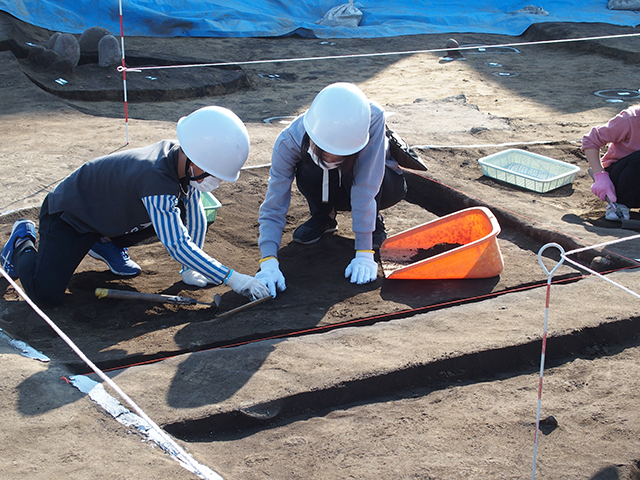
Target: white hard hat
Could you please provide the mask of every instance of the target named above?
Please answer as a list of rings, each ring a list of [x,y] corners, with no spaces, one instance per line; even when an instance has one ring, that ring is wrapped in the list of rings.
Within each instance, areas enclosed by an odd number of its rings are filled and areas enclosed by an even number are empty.
[[[359,151],[365,147],[369,140],[370,110],[370,103],[362,91],[356,86],[350,83],[335,83],[324,88],[314,99],[309,109],[304,115],[304,126],[311,140],[320,148],[330,154],[343,156],[350,155]]]
[[[181,148],[189,159],[200,168],[211,175],[228,182],[235,182],[239,177],[240,170],[248,158],[249,150],[249,134],[244,124],[231,110],[216,106],[208,106],[199,109],[187,116],[180,119],[177,125],[177,135]]]

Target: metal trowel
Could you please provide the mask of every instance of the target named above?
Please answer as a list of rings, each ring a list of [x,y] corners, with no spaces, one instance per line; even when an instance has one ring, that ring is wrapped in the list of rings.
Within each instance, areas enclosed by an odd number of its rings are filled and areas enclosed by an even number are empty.
[[[634,230],[640,231],[640,220],[626,220],[620,208],[615,202],[611,202],[607,195],[605,198],[607,202],[616,213],[621,222],[621,228],[625,229]],[[594,182],[595,180],[594,175],[592,170],[589,166],[588,172]]]
[[[139,300],[173,304],[180,305],[192,305],[201,304],[211,306],[210,313],[214,314],[215,319],[223,318],[262,303],[273,298],[271,295],[252,301],[223,313],[216,313],[221,302],[221,296],[216,293],[213,298],[213,302],[205,302],[189,297],[170,295],[146,293],[142,292],[121,290],[105,288],[96,288],[95,293],[96,297],[101,298],[126,299]]]
[[[204,302],[193,298],[181,296],[160,294],[156,294],[133,291],[128,291],[105,288],[96,288],[95,293],[96,297],[101,298],[126,299],[139,300],[173,304],[180,305],[192,305],[201,304],[210,306],[215,314],[220,304],[221,300],[220,294],[215,294],[212,302]]]

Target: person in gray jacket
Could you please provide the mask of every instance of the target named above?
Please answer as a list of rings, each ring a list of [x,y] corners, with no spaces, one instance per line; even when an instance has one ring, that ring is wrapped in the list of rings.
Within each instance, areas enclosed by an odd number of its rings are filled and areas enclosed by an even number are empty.
[[[340,211],[351,211],[353,230],[355,234],[355,255],[345,270],[345,275],[352,283],[363,284],[376,280],[378,269],[373,253],[386,238],[385,226],[380,211],[398,203],[406,195],[406,185],[402,171],[390,154],[386,134],[384,110],[379,104],[369,100],[357,86],[349,83],[337,83],[325,87],[314,99],[308,111],[295,119],[278,137],[273,148],[268,188],[259,212],[259,247],[261,251],[260,270],[255,277],[269,287],[272,297],[287,287],[280,269],[277,257],[290,203],[292,183],[295,177],[297,186],[308,202],[311,218],[294,230],[293,241],[303,244],[311,244],[319,241],[323,234],[337,231],[336,213]]]

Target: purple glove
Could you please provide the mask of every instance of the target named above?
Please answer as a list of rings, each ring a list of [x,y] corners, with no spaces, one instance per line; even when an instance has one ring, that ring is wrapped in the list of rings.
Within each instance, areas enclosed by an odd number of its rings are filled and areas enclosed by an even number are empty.
[[[591,187],[592,193],[597,196],[601,201],[617,202],[617,197],[615,192],[615,188],[610,178],[609,174],[605,170],[594,174],[594,182]]]

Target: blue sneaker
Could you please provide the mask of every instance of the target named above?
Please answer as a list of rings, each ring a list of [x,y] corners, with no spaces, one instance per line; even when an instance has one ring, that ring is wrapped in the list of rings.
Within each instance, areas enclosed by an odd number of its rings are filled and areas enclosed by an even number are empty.
[[[0,258],[0,262],[2,267],[12,279],[18,278],[17,272],[16,272],[12,262],[12,257],[15,245],[18,240],[31,239],[35,244],[36,240],[36,229],[34,221],[23,219],[15,222],[12,229],[11,235],[1,251]]]
[[[103,243],[99,241],[96,242],[88,253],[92,257],[104,261],[109,267],[114,274],[122,276],[133,276],[139,274],[141,271],[141,267],[136,263],[130,259],[127,248],[119,248],[110,242]]]

